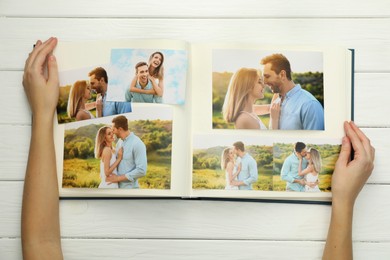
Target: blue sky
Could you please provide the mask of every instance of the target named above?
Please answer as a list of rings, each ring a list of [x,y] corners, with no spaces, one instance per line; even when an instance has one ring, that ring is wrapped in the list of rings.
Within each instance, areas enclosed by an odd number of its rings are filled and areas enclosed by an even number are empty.
[[[188,60],[187,51],[183,50],[168,50],[146,49],[112,49],[111,54],[111,63],[108,74],[110,74],[107,100],[118,101],[124,101],[124,94],[126,89],[129,88],[131,81],[135,75],[135,65],[141,61],[148,62],[151,54],[156,51],[162,52],[164,56],[164,90],[163,103],[170,104],[185,104],[185,95],[187,75]]]
[[[245,50],[223,49],[219,49],[217,50],[213,50],[213,72],[236,72],[240,68],[245,67],[250,68],[261,69],[260,61],[264,57],[276,53],[281,53],[286,56],[289,61],[293,72],[306,72],[310,71],[315,72],[323,72],[323,52],[307,51],[283,51],[273,50],[269,51],[259,50]]]

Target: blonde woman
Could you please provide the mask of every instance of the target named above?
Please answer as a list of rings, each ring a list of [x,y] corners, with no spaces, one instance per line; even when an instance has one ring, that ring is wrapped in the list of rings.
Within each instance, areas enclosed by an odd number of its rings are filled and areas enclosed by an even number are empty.
[[[263,130],[267,129],[254,110],[254,104],[257,99],[263,99],[264,97],[265,86],[258,70],[250,68],[241,68],[232,76],[224,102],[222,110],[223,118],[228,122],[233,122],[236,129],[258,129]],[[275,102],[271,106],[267,105],[266,106],[270,107],[270,113],[272,125],[272,129],[278,129],[280,108],[280,104]]]
[[[92,113],[86,108],[87,104],[89,109],[96,107],[96,102],[90,103],[86,103],[91,97],[91,86],[86,80],[75,81],[70,90],[67,111],[69,118],[75,118],[77,121],[95,118]]]
[[[321,164],[321,158],[320,154],[317,150],[313,148],[309,148],[307,152],[306,158],[308,161],[308,165],[306,169],[302,169],[302,156],[299,156],[299,160],[298,173],[299,176],[305,176],[305,181],[306,183],[305,188],[305,192],[321,192],[321,191],[318,186],[319,180],[319,174],[321,170],[322,165]]]
[[[158,51],[151,54],[149,58],[148,73],[149,74],[148,78],[152,86],[152,89],[145,89],[137,87],[137,76],[134,77],[130,85],[130,92],[142,94],[153,94],[153,103],[162,103],[162,99],[164,91],[164,69],[163,65],[164,61],[164,55]],[[128,97],[126,97],[126,101],[131,101]]]
[[[231,184],[233,181],[237,181],[237,177],[240,172],[241,168],[241,161],[239,157],[235,161],[233,149],[231,148],[225,148],[222,153],[221,160],[221,166],[222,170],[225,170],[225,178],[226,182],[225,186],[225,190],[239,190],[238,186],[235,186]]]
[[[102,126],[98,131],[96,136],[95,147],[95,157],[100,160],[100,173],[101,183],[99,184],[99,188],[118,188],[118,183],[106,183],[106,177],[112,174],[117,174],[117,167],[122,159],[123,153],[123,148],[119,149],[116,157],[115,151],[112,145],[114,138],[113,130],[107,126]]]

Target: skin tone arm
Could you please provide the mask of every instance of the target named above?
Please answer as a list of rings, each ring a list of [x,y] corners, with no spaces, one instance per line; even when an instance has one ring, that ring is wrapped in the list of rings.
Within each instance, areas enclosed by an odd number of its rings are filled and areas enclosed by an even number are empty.
[[[358,127],[352,122],[344,122],[344,129],[347,135],[343,138],[341,151],[337,162],[335,168],[332,179],[332,209],[331,220],[326,243],[323,255],[323,259],[342,259],[344,260],[353,259],[352,246],[352,226],[353,210],[356,198],[371,174],[374,166],[375,149],[371,146],[370,141]],[[353,148],[354,155],[351,161],[351,154]]]
[[[163,96],[164,85],[163,80],[164,79],[160,79],[158,84],[156,84],[155,79],[149,75],[149,79],[152,83],[153,88],[156,94],[157,95],[161,97],[162,96]]]
[[[104,165],[104,171],[106,176],[108,176],[112,174],[112,173],[117,167],[122,159],[123,155],[123,148],[120,148],[118,151],[117,158],[115,162],[111,165],[110,166],[110,162],[112,154],[111,149],[107,147],[105,147],[102,154],[102,157]]]
[[[21,232],[23,256],[24,259],[63,259],[61,247],[61,243],[59,217],[59,199],[56,169],[56,161],[53,134],[53,120],[59,96],[58,69],[55,57],[51,54],[57,43],[57,38],[51,38],[45,42],[38,41],[26,62],[24,71],[23,84],[32,112],[32,127],[30,148],[26,172],[23,196],[22,211],[22,223]]]
[[[232,184],[233,178],[234,180],[233,173],[234,166],[232,162],[229,162],[226,168],[227,171],[229,176],[229,183]]]
[[[154,89],[154,86],[153,87],[153,89],[140,89],[136,87],[137,80],[137,76],[135,76],[132,81],[130,85],[130,92],[133,92],[143,94],[151,94],[156,95],[156,93]],[[153,81],[152,84],[153,85]]]

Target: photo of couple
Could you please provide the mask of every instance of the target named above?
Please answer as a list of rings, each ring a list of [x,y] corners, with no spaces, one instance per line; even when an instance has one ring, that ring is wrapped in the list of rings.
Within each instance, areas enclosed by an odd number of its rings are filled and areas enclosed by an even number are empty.
[[[282,130],[325,130],[324,114],[322,54],[318,52],[285,52],[292,58],[287,58],[286,54],[246,50],[213,50],[213,129],[224,129],[233,128],[237,129]],[[290,60],[294,60],[292,65],[299,69],[294,74],[291,68]],[[262,65],[262,70],[257,68]]]
[[[273,190],[280,191],[311,192],[331,192],[331,180],[336,161],[340,152],[340,148],[341,146],[330,141],[324,144],[312,144],[308,145],[303,142],[299,141],[295,143],[275,143],[273,148],[274,164]]]
[[[332,139],[317,140],[317,145],[310,142],[291,142],[292,140],[280,142],[252,135],[243,135],[239,138],[243,141],[232,141],[233,145],[227,144],[238,137],[235,135],[211,135],[199,134],[194,136],[192,188],[199,190],[244,190],[277,191],[316,192],[331,192],[331,180],[336,161],[340,152],[340,145],[338,140]]]
[[[198,190],[255,190],[268,191],[272,190],[273,166],[273,153],[272,146],[265,142],[261,145],[258,137],[249,137],[242,136],[238,141],[236,136],[224,136],[212,134],[207,135],[200,134],[194,136],[193,149],[192,176],[192,188]]]
[[[252,190],[252,184],[258,180],[258,173],[257,164],[255,160],[249,153],[245,151],[245,146],[243,142],[239,141],[234,143],[232,147],[228,147],[223,150],[221,157],[221,169],[225,171],[225,190]]]
[[[81,80],[77,79],[73,84],[60,85],[60,92],[59,101],[57,107],[57,117],[59,123],[64,123],[84,120],[122,114],[132,112],[132,107],[130,102],[125,102],[107,101],[107,94],[109,89],[108,84],[108,75],[106,70],[102,67],[96,67],[91,70],[84,69],[80,70],[64,72],[62,78],[67,78],[68,81],[75,77],[80,78],[84,75],[89,78]]]
[[[170,189],[171,173],[172,123],[172,111],[168,108],[163,108],[158,112],[148,106],[142,109],[143,113],[132,113],[89,121],[83,121],[75,123],[70,123],[65,126],[64,151],[64,166],[62,188],[107,188],[114,189],[118,188],[131,189]],[[159,115],[151,115],[154,113]]]
[[[128,122],[126,116],[117,116],[112,121],[112,126],[104,126],[99,129],[96,136],[95,147],[95,157],[100,160],[100,179],[101,181],[98,188],[131,188],[129,189],[139,188],[138,179],[146,175],[147,167],[147,158],[145,145],[140,138],[128,129]],[[113,146],[114,136],[119,140],[116,145],[115,150]]]
[[[162,50],[140,49],[111,49],[111,71],[114,76],[112,81],[109,84],[109,101],[123,101],[135,103],[153,103],[176,104],[185,104],[185,93],[187,66],[187,52],[183,50]]]

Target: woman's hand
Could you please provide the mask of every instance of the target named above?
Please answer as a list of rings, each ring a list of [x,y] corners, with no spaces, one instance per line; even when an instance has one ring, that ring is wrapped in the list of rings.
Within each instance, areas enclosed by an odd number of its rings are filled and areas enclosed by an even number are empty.
[[[270,104],[270,113],[273,121],[274,120],[279,121],[280,113],[281,109],[280,108],[280,102],[274,102]]]
[[[121,147],[118,151],[117,156],[117,160],[122,160],[123,156],[123,147]]]
[[[58,103],[59,93],[59,86],[57,62],[52,53],[57,43],[57,39],[53,37],[42,43],[42,42],[38,40],[33,50],[26,61],[23,78],[23,86],[31,108],[32,112],[34,118],[43,118],[46,120],[53,120],[54,112]]]
[[[343,138],[341,151],[338,159],[336,163],[332,179],[332,187],[333,201],[338,202],[348,202],[352,206],[361,190],[372,172],[374,166],[375,150],[371,145],[370,141],[358,127],[352,122],[344,122],[344,128],[347,135]],[[354,155],[352,161],[351,158],[352,148],[354,151]]]

